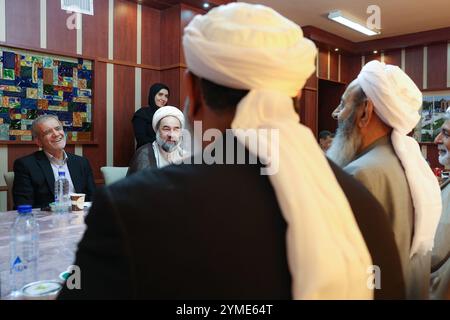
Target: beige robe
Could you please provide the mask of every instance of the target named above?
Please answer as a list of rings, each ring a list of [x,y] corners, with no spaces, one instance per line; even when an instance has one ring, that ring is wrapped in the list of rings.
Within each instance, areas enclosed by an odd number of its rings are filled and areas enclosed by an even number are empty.
[[[442,213],[435,238],[434,247],[432,253],[432,264],[431,268],[432,272],[431,277],[430,295],[431,299],[450,299],[450,297],[445,297],[449,289],[450,291],[450,179],[443,186],[441,193],[442,197]]]
[[[375,197],[381,204],[387,214],[392,226],[402,265],[406,288],[406,295],[407,299],[429,299],[429,284],[430,272],[431,252],[425,255],[419,255],[417,254],[410,258],[410,252],[414,228],[414,211],[409,187],[404,170],[391,144],[390,137],[386,136],[377,140],[359,155],[349,164],[343,169],[365,185],[366,187]],[[382,269],[381,271],[381,284],[383,281]]]

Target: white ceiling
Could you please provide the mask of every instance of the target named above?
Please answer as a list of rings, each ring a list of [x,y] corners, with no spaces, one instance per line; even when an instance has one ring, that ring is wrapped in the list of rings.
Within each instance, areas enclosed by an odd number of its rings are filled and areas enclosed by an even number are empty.
[[[429,30],[447,27],[450,27],[450,0],[339,0],[247,0],[238,2],[243,2],[263,4],[271,7],[285,16],[294,21],[301,26],[311,25],[340,36],[354,42],[364,41]],[[327,18],[329,12],[333,10],[340,10],[364,22],[368,19],[369,15],[366,11],[369,5],[378,5],[381,10],[381,34],[376,36],[369,37],[340,25],[332,21]]]

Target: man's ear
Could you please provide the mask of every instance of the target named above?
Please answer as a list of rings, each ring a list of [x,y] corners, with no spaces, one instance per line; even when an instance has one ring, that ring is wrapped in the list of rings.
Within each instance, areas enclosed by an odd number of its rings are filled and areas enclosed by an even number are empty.
[[[372,101],[368,100],[369,101],[366,101],[362,111],[361,115],[358,120],[357,123],[359,127],[360,128],[364,128],[368,126],[372,118],[373,112],[373,105]]]
[[[42,148],[42,144],[39,138],[37,137],[34,138],[36,144],[37,144],[38,147]]]
[[[200,88],[199,79],[190,72],[186,71],[185,77],[187,96],[189,100],[188,117],[192,120],[198,119],[202,111],[202,97]]]

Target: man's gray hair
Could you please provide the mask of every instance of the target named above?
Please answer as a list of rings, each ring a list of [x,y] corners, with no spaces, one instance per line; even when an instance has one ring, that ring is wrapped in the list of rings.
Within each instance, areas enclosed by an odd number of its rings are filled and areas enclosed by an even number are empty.
[[[31,130],[33,139],[34,139],[38,136],[39,132],[38,133],[37,127],[38,125],[51,119],[53,119],[57,120],[62,126],[61,122],[56,115],[49,114],[45,114],[37,117],[32,123],[32,125]]]
[[[368,99],[365,93],[362,88],[359,84],[357,84],[353,93],[352,94],[352,103],[353,109],[354,109],[363,105],[366,100]]]

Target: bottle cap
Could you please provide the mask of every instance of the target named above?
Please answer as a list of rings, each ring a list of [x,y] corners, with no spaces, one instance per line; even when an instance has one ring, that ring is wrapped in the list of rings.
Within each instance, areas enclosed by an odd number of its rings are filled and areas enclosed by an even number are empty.
[[[20,214],[24,214],[31,213],[32,211],[32,206],[30,205],[19,205],[17,208],[18,213]]]

